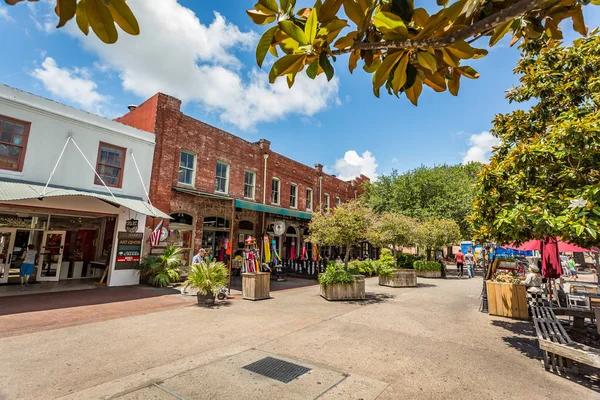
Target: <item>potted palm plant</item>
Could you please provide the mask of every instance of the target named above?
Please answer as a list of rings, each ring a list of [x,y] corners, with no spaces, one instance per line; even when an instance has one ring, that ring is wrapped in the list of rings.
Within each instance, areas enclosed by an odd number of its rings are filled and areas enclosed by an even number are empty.
[[[146,280],[151,285],[163,288],[178,282],[181,280],[181,271],[180,267],[183,253],[182,249],[171,245],[166,247],[163,253],[159,255],[145,257],[138,266],[137,270],[142,279]]]
[[[224,263],[212,261],[209,263],[202,261],[200,263],[194,264],[191,266],[187,281],[185,286],[197,289],[198,304],[207,307],[213,306],[215,301],[215,297],[218,293],[219,289],[227,285],[228,271]]]

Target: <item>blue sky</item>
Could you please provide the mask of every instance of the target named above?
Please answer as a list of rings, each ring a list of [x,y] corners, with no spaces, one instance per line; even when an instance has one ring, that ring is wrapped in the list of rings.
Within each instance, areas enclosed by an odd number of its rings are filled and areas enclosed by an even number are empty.
[[[398,98],[384,94],[378,99],[372,95],[371,76],[358,68],[352,76],[348,71],[346,57],[337,58],[335,82],[308,82],[289,91],[283,82],[275,88],[264,82],[269,65],[258,71],[254,58],[254,44],[264,28],[252,24],[244,10],[252,7],[254,1],[234,0],[215,2],[184,0],[128,1],[140,21],[142,34],[135,38],[122,33],[116,45],[104,45],[92,36],[86,37],[78,32],[73,20],[58,31],[51,0],[9,7],[0,2],[0,31],[1,43],[0,83],[5,84],[113,118],[124,113],[128,104],[138,104],[159,90],[183,99],[185,113],[251,141],[267,137],[276,151],[310,165],[318,162],[327,166],[331,172],[347,178],[360,172],[370,175],[388,173],[394,168],[404,171],[418,166],[462,162],[467,153],[473,158],[481,158],[493,140],[482,132],[489,131],[494,115],[514,109],[504,98],[505,90],[519,81],[511,72],[520,56],[517,48],[509,48],[506,40],[490,50],[489,56],[468,63],[482,74],[478,80],[462,79],[459,97],[425,88],[416,108],[404,97]],[[600,23],[600,7],[588,6],[583,8],[587,25],[592,29]],[[567,41],[576,36],[569,27],[564,26]],[[300,6],[310,4],[299,0]],[[485,48],[483,39],[478,45]]]

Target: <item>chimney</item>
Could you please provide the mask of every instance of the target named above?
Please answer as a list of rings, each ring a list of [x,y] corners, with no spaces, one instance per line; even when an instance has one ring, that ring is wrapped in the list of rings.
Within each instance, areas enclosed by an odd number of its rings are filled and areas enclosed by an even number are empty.
[[[126,107],[128,108],[130,112],[135,110],[137,107],[137,105],[131,104]]]

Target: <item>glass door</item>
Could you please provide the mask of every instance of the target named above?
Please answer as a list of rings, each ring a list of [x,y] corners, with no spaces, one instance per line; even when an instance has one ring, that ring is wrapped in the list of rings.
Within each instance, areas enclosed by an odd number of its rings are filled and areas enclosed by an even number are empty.
[[[60,266],[61,268],[66,232],[64,231],[45,231],[44,234],[41,250],[39,256],[37,278],[38,281],[58,281],[60,274]]]
[[[0,231],[0,283],[7,283],[9,275],[10,267],[13,255],[13,250],[14,246],[16,229],[11,229],[1,228]]]

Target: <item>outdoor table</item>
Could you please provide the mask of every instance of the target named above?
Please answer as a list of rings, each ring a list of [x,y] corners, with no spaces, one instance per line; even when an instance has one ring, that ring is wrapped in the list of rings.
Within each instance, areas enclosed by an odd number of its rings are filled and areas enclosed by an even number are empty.
[[[560,307],[558,308],[552,308],[556,316],[557,315],[564,315],[568,316],[573,317],[573,330],[581,332],[585,332],[585,319],[587,318],[591,319],[595,318],[595,314],[593,310],[580,310],[568,308]]]

